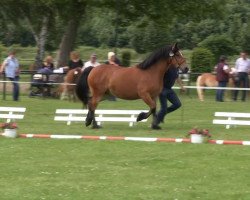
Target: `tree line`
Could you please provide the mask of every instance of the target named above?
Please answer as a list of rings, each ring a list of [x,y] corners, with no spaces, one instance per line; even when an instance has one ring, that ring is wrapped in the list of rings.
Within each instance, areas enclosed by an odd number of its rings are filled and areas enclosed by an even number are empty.
[[[161,46],[175,42],[179,42],[183,49],[192,49],[196,47],[202,47],[209,48],[215,54],[219,54],[217,47],[229,55],[233,54],[243,49],[250,51],[250,0],[194,0],[190,1],[182,0],[177,1],[167,0],[60,0],[2,0],[0,3],[0,42],[7,47],[17,43],[23,46],[37,46],[36,62],[36,66],[40,66],[45,55],[45,51],[53,51],[57,50],[57,62],[60,67],[67,64],[70,52],[79,45],[86,45],[98,47],[104,46],[121,48],[126,47],[133,48],[139,53],[143,53],[150,52]]]

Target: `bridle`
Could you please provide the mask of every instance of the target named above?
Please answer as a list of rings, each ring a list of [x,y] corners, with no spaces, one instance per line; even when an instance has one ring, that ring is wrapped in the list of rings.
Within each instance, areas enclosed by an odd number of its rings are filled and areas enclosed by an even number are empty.
[[[184,58],[182,62],[179,62],[177,58],[176,59],[176,54],[175,54],[172,56],[171,57],[172,60],[174,58],[177,64],[177,68],[183,70],[181,71],[186,70],[188,71],[189,70],[187,66],[185,69],[181,69],[181,67],[180,67],[185,61],[185,60]],[[181,54],[179,55],[183,57],[183,55],[179,50],[178,53]]]
[[[179,69],[180,67],[185,61],[185,59],[183,59],[184,60],[180,63],[176,57],[176,54],[175,54],[171,57],[174,58],[178,66]],[[183,58],[183,56],[181,52],[179,50],[178,52],[182,57]]]

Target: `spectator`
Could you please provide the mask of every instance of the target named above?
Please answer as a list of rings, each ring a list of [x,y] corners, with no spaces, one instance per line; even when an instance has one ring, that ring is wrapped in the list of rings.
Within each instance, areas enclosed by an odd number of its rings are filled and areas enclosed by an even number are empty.
[[[78,52],[74,51],[70,53],[70,60],[68,64],[69,65],[64,68],[65,70],[66,68],[66,71],[77,68],[78,67],[82,68],[83,66],[83,62],[80,58],[80,56]]]
[[[51,74],[53,72],[54,68],[53,60],[52,56],[47,56],[45,59],[45,60],[42,66],[43,69],[47,69],[51,71]]]
[[[229,76],[230,70],[226,62],[226,59],[228,59],[224,56],[220,56],[220,59],[218,65],[217,63],[216,72],[216,79],[218,82],[218,87],[226,87],[229,80]],[[216,101],[221,102],[223,102],[224,94],[224,89],[218,89],[216,92]]]
[[[9,52],[9,56],[5,59],[0,69],[0,72],[1,74],[4,70],[5,72],[5,76],[11,80],[13,84],[13,99],[14,101],[18,101],[19,99],[19,74],[20,72],[19,63],[16,57],[15,58],[16,52],[13,50]]]
[[[243,51],[240,55],[240,58],[237,59],[235,65],[235,69],[237,74],[236,75],[237,77],[235,81],[235,86],[238,87],[248,88],[249,86],[249,82],[248,75],[250,71],[250,59],[247,58],[247,53]],[[233,100],[236,101],[237,101],[238,93],[240,91],[236,90],[234,92]],[[244,101],[246,100],[246,90],[243,90],[242,92],[242,96],[241,100]]]
[[[116,56],[114,52],[109,52],[108,55],[108,60],[104,63],[107,64],[116,66],[120,66],[120,62],[118,58]],[[116,101],[116,97],[111,94],[106,98],[110,101]]]
[[[121,66],[120,60],[117,58],[114,52],[109,52],[108,55],[108,60],[104,63],[107,64],[118,66]]]
[[[176,81],[180,86],[182,91],[185,91],[185,87],[184,89],[181,79],[179,77],[179,69],[174,66],[173,66],[165,73],[163,83],[163,87],[162,91],[159,96],[159,99],[161,107],[159,111],[156,116],[156,120],[154,120],[151,126],[152,129],[156,129],[157,130],[162,128],[159,125],[159,123],[163,122],[164,118],[167,114],[172,112],[176,110],[181,107],[181,103],[178,97],[172,88]],[[172,105],[168,107],[167,102],[167,100],[172,103]],[[182,73],[187,73],[188,70],[184,72]]]
[[[87,68],[88,67],[93,66],[91,67],[95,67],[101,64],[97,61],[97,56],[94,52],[90,57],[90,60],[84,63],[84,67],[81,69],[83,70]]]

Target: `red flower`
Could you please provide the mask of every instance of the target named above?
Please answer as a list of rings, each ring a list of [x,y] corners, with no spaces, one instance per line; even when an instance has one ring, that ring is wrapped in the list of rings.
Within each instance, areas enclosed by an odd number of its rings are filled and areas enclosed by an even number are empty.
[[[213,135],[210,134],[208,129],[200,129],[195,128],[191,129],[188,133],[188,135],[195,134],[199,134],[207,137],[211,137]]]
[[[194,128],[189,131],[189,135],[192,134],[198,134],[198,129],[196,128]]]
[[[2,123],[0,124],[0,128],[5,129],[17,129],[18,128],[17,123],[13,122],[8,122],[10,123]]]

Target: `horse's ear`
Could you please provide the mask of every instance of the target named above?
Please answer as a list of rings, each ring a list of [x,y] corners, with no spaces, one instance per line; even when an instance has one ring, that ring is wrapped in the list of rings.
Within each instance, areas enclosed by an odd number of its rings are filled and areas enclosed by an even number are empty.
[[[172,50],[169,52],[169,56],[172,57],[174,56],[174,54]]]
[[[172,46],[172,50],[174,54],[175,53],[179,50],[178,45],[178,43],[176,43]]]
[[[175,53],[179,50],[176,42],[174,45],[173,44],[170,52],[169,55],[171,57],[173,57]]]

